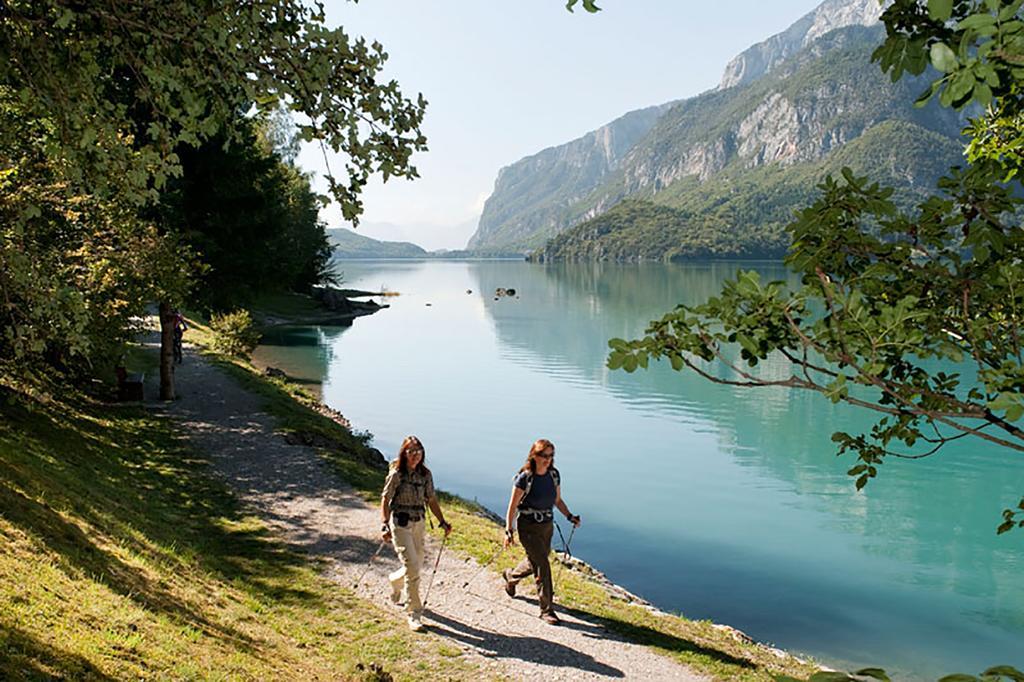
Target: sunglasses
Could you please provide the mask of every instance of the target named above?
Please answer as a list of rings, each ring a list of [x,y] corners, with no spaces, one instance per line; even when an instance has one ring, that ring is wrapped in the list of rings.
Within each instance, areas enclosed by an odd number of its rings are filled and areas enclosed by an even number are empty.
[[[536,457],[546,459],[553,459],[554,455],[554,453],[547,454],[545,453],[541,453],[536,455]]]

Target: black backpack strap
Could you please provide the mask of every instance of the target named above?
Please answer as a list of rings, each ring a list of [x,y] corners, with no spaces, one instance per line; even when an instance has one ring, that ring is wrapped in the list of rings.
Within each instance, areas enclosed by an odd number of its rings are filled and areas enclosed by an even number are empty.
[[[528,496],[531,490],[534,477],[533,472],[529,472],[527,476],[525,481],[525,485],[523,497],[520,502],[520,505],[524,499]]]

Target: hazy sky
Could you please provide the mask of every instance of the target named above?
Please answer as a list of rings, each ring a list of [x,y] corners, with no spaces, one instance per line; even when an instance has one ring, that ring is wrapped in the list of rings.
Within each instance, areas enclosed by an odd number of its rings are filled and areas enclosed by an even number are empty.
[[[429,102],[423,129],[428,138],[429,151],[414,157],[421,177],[411,182],[400,178],[384,183],[374,179],[364,190],[365,212],[358,232],[374,238],[411,240],[429,249],[465,247],[500,168],[543,149],[572,140],[631,110],[697,94],[717,85],[725,64],[743,49],[782,30],[818,5],[821,0],[598,0],[602,13],[566,12],[563,0],[362,0],[357,4],[343,0],[326,0],[328,23],[344,26],[348,33],[382,41],[390,57],[384,74],[398,81],[409,98],[421,91]],[[304,168],[321,172],[323,165],[318,148],[307,147],[298,158]],[[333,205],[322,213],[329,227],[346,226]]]

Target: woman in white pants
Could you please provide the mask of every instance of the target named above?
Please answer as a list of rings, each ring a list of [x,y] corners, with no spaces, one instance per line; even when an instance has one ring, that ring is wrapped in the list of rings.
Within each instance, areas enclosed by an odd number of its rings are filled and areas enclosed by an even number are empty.
[[[400,601],[403,588],[407,596],[406,607],[409,627],[415,631],[421,630],[422,604],[419,593],[420,576],[424,558],[425,519],[426,507],[430,508],[447,536],[453,528],[445,520],[436,496],[431,472],[424,465],[425,455],[423,445],[416,436],[408,436],[403,441],[396,460],[391,463],[381,498],[381,510],[383,522],[382,537],[384,541],[391,540],[403,566],[389,576],[392,588],[391,598],[396,604]]]

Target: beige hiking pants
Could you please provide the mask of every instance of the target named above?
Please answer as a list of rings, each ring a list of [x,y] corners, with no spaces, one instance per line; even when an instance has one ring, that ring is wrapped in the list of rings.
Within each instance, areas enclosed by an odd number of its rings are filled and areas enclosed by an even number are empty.
[[[404,587],[407,595],[406,610],[409,614],[420,614],[423,608],[419,592],[420,579],[424,558],[425,520],[411,521],[404,527],[399,527],[392,517],[392,541],[397,554],[403,566],[389,575],[393,590],[400,591]]]

